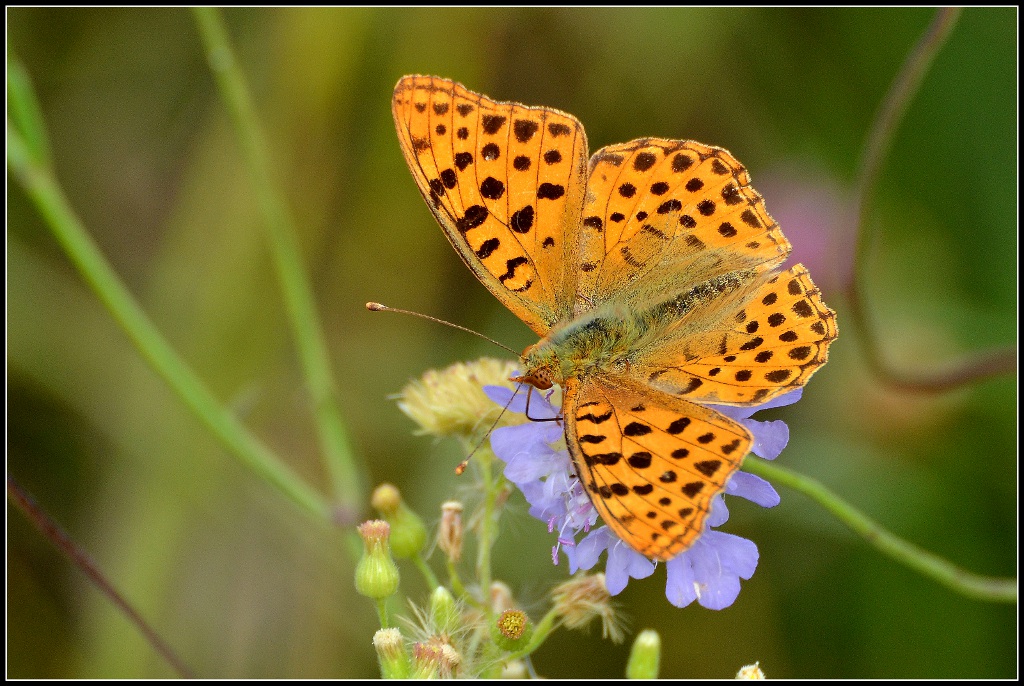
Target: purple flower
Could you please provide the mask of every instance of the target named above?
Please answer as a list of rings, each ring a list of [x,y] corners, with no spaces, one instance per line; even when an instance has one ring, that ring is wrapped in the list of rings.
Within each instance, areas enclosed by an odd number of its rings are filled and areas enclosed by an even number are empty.
[[[605,525],[593,530],[598,515],[578,478],[574,476],[570,456],[565,448],[552,448],[565,436],[558,422],[531,422],[517,426],[500,428],[492,432],[491,443],[494,454],[506,463],[504,475],[519,487],[530,506],[529,514],[547,523],[549,531],[558,535],[551,554],[556,565],[559,551],[566,555],[570,573],[595,567],[602,552],[607,551],[605,574],[608,591],[615,596],[624,589],[630,578],[643,579],[655,572],[656,565],[623,541]],[[740,579],[749,579],[757,567],[758,551],[754,542],[713,529],[727,522],[729,513],[722,495],[714,497],[704,531],[691,547],[666,563],[667,577],[666,595],[670,603],[682,608],[695,601],[708,609],[723,609],[733,604],[740,590]],[[761,421],[749,419],[754,412],[796,403],[803,393],[800,388],[756,407],[709,406],[744,425],[754,437],[751,451],[763,458],[775,459],[788,442],[789,430],[784,421]],[[726,484],[724,494],[742,497],[764,507],[774,507],[781,498],[768,482],[753,474],[737,470]],[[502,386],[485,386],[488,398],[513,412],[525,412],[526,386],[509,402],[513,392]],[[533,418],[554,418],[559,413],[540,393],[532,392],[529,415]]]

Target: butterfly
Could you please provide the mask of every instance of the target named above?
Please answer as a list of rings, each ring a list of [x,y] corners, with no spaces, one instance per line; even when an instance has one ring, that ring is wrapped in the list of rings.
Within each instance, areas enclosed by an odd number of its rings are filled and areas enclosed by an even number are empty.
[[[689,548],[702,532],[712,501],[749,452],[753,439],[746,428],[706,404],[757,405],[803,385],[827,359],[828,346],[837,336],[836,320],[802,265],[780,270],[792,248],[750,184],[748,171],[726,150],[686,140],[644,138],[603,148],[589,158],[585,129],[575,117],[555,109],[495,101],[445,78],[405,75],[394,88],[392,109],[402,151],[423,197],[458,254],[480,282],[541,338],[522,353],[523,374],[512,379],[542,390],[562,386],[565,440],[576,472],[601,518],[623,541],[652,560],[668,560]]]

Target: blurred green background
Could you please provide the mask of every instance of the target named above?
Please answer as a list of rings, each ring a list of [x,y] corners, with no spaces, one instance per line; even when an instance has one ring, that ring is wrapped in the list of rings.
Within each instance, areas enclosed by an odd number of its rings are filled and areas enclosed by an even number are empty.
[[[858,156],[874,113],[896,72],[934,14],[931,9],[617,9],[256,9],[224,13],[271,146],[276,175],[296,216],[351,435],[373,483],[390,480],[433,523],[443,500],[465,494],[451,470],[461,455],[455,445],[412,436],[413,425],[388,397],[426,369],[498,352],[471,337],[420,321],[365,312],[363,302],[374,299],[453,320],[522,349],[533,335],[476,282],[441,235],[404,165],[390,115],[391,88],[407,72],[443,75],[496,98],[558,107],[583,121],[593,149],[641,136],[688,138],[726,147],[741,160],[839,318],[841,336],[799,405],[772,412],[790,423],[792,438],[779,463],[820,479],[889,529],[977,573],[1016,575],[1017,539],[1016,382],[1007,376],[939,397],[904,396],[882,388],[866,373],[838,286],[850,263],[850,200]],[[365,677],[375,675],[373,606],[355,592],[339,533],[315,523],[233,460],[152,372],[71,266],[18,184],[8,179],[8,469],[68,531],[198,673],[210,677]],[[189,12],[182,9],[8,9],[8,44],[33,78],[49,130],[59,179],[93,237],[159,328],[227,405],[308,480],[327,492],[311,413],[251,186]],[[865,280],[871,311],[889,358],[908,371],[932,369],[977,350],[1016,343],[1017,10],[967,9],[907,113],[879,183],[875,215],[881,230]],[[664,573],[631,585],[619,598],[633,628],[655,627],[663,637],[662,675],[669,677],[726,677],[757,659],[770,677],[1013,677],[1016,673],[1016,607],[966,599],[882,556],[800,494],[780,489],[784,502],[772,511],[733,501],[727,530],[754,539],[762,553],[759,568],[729,610],[673,609],[664,598]],[[8,505],[8,675],[14,677],[165,677],[174,675],[127,621]],[[520,507],[507,523],[496,551],[495,570],[537,618],[546,593],[567,571],[549,564],[550,535]],[[534,658],[537,671],[551,677],[620,676],[629,650],[589,634],[558,632]],[[422,602],[427,590],[412,568],[403,567],[405,592]]]

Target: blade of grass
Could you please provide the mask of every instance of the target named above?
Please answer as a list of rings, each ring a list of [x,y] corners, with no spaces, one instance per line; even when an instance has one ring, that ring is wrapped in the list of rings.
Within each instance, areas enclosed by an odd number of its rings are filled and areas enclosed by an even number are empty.
[[[365,476],[354,460],[349,438],[339,406],[328,354],[310,283],[303,265],[293,218],[272,177],[267,147],[244,76],[238,66],[220,14],[216,8],[205,7],[192,9],[206,50],[207,59],[233,124],[263,217],[277,274],[280,281],[308,390],[312,398],[317,429],[336,501],[336,516],[340,524],[351,524],[365,508],[366,498]]]
[[[34,157],[21,135],[9,122],[7,130],[8,165],[38,209],[67,255],[97,296],[145,359],[181,399],[244,466],[275,487],[304,510],[320,520],[331,521],[333,513],[327,501],[307,484],[224,408],[202,381],[169,344],[120,280],[90,236],[68,202],[49,167]]]

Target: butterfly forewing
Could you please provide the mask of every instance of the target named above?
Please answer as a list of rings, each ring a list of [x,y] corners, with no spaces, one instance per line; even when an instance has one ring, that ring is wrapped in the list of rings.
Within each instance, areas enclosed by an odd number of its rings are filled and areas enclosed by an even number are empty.
[[[679,288],[683,274],[687,283],[698,283],[722,274],[745,269],[757,274],[781,264],[792,248],[765,209],[760,195],[750,187],[749,174],[726,150],[688,141],[643,139],[603,148],[591,158],[581,241],[582,276],[577,290],[586,306],[612,300],[632,306],[643,306],[653,293],[663,294]]]
[[[566,440],[579,477],[604,522],[633,548],[651,559],[667,560],[689,547],[702,532],[712,498],[723,490],[727,480],[739,467],[750,446],[751,436],[743,426],[715,411],[636,384],[628,379],[567,380],[563,411],[566,423]]]
[[[583,128],[575,118],[555,110],[493,101],[449,80],[426,76],[406,76],[395,87],[392,108],[403,152],[423,195],[450,240],[470,268],[495,296],[538,333],[546,333],[556,321],[571,313],[576,290],[578,225],[585,186],[587,146]]]

